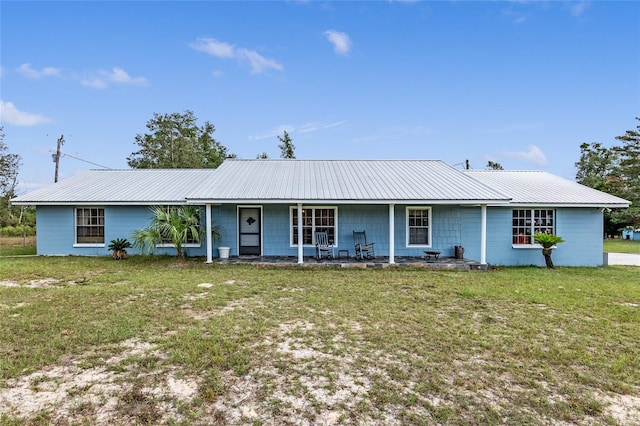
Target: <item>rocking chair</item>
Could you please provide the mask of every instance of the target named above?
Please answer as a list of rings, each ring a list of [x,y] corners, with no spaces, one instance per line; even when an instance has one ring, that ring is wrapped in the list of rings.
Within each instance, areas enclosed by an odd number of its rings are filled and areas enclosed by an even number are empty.
[[[322,260],[322,254],[325,253],[328,259],[333,259],[333,244],[329,244],[328,236],[327,232],[315,232],[316,246],[316,260]]]
[[[371,259],[375,258],[374,245],[376,243],[367,243],[366,235],[366,231],[353,231],[353,235],[355,250],[355,256],[356,260]]]

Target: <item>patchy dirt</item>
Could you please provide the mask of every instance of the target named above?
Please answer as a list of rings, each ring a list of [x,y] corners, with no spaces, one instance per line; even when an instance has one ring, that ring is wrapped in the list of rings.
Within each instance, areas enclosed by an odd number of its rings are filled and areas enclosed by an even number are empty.
[[[144,423],[145,418],[162,422],[181,420],[178,408],[180,403],[191,401],[197,393],[198,379],[191,377],[181,377],[178,371],[171,367],[163,367],[156,370],[140,372],[131,366],[135,363],[124,362],[129,359],[142,359],[149,357],[161,360],[166,357],[157,351],[153,345],[135,340],[130,340],[120,344],[118,355],[96,359],[96,354],[88,353],[76,358],[68,358],[60,365],[56,365],[14,380],[8,380],[5,388],[0,388],[0,414],[25,419],[47,411],[53,424],[62,424],[87,422],[97,425]],[[148,401],[167,401],[167,404],[154,404],[150,413]]]
[[[489,406],[498,414],[513,406],[513,394],[525,395],[528,390],[507,375],[487,376],[492,367],[480,357],[452,361],[451,368],[457,375],[445,376],[442,390],[429,391],[411,370],[412,360],[422,355],[368,349],[366,341],[358,337],[363,327],[354,322],[342,327],[319,326],[307,320],[284,322],[269,332],[252,348],[256,356],[248,373],[238,376],[227,370],[220,378],[223,391],[213,399],[202,398],[199,392],[202,378],[187,375],[167,362],[168,357],[154,345],[133,339],[119,345],[64,359],[61,363],[7,382],[0,390],[0,415],[29,420],[48,412],[48,423],[56,425],[81,424],[102,425],[167,424],[184,422],[201,424],[346,425],[367,424],[371,425],[434,424],[442,423],[432,414],[438,410],[455,412],[461,397],[469,407]],[[602,402],[604,414],[621,425],[640,424],[640,396],[594,392],[594,399]],[[208,315],[217,315],[237,309],[247,309],[246,300],[240,300]],[[564,397],[541,381],[549,402],[562,402]],[[539,417],[532,413],[533,423],[562,425],[575,423]],[[194,318],[206,321],[206,315],[192,310]],[[509,424],[508,413],[502,421]],[[588,420],[582,424],[600,423]],[[330,310],[322,315],[331,316]]]

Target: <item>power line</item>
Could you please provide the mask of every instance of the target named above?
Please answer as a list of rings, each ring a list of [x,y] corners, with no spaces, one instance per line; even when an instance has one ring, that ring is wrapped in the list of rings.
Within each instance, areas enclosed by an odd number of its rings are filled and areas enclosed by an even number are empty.
[[[106,166],[102,165],[94,162],[83,159],[61,151],[57,151],[57,153],[53,154],[54,162],[57,156],[58,157],[64,157],[64,156],[72,158],[83,162],[97,166],[104,169],[108,169],[110,170],[113,168]]]
[[[66,156],[81,161],[106,169],[113,169],[110,167],[102,165],[74,156],[67,153],[61,152],[62,156]]]

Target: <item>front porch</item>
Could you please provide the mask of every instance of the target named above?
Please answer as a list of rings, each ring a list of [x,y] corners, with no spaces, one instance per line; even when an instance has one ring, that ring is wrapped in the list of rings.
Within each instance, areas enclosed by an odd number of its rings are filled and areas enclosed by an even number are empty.
[[[225,259],[213,258],[211,263],[218,264],[249,264],[282,267],[292,267],[311,268],[324,267],[361,269],[372,268],[416,268],[438,270],[487,270],[487,265],[471,259],[457,259],[453,257],[440,257],[436,259],[432,258],[427,260],[423,257],[394,257],[395,263],[391,264],[388,257],[382,256],[361,261],[351,257],[329,259],[325,258],[319,260],[312,256],[304,256],[304,263],[298,263],[298,256],[234,256]]]

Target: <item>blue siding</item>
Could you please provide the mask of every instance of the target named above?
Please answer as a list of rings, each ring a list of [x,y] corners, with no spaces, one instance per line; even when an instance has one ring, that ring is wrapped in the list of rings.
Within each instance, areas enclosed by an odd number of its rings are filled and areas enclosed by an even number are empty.
[[[131,238],[132,231],[148,226],[152,217],[147,206],[105,206],[105,247],[74,247],[74,207],[54,206],[39,206],[37,210],[38,236],[38,255],[108,255],[107,246],[110,240],[118,238]],[[593,208],[562,208],[556,210],[556,233],[567,241],[558,245],[553,254],[554,263],[559,266],[600,266],[603,262],[603,219],[601,210]],[[443,256],[454,256],[454,246],[464,246],[466,258],[480,260],[481,207],[467,207],[432,205],[432,240],[430,249],[441,251]],[[350,257],[354,255],[352,230],[366,230],[369,242],[376,242],[376,255],[385,257],[389,252],[388,231],[388,205],[338,205],[337,249],[349,250]],[[511,241],[512,207],[489,207],[487,211],[487,263],[497,265],[531,265],[544,266],[544,259],[539,248],[514,248]],[[297,256],[297,247],[291,245],[290,204],[267,204],[262,206],[262,254],[269,256],[282,255]],[[232,256],[238,255],[238,208],[245,206],[230,205],[212,206],[212,221],[221,229],[222,241],[213,244],[213,255],[217,256],[217,246],[230,246]],[[394,207],[395,219],[395,256],[423,256],[425,247],[407,247],[406,205],[398,205]],[[188,256],[206,256],[206,243],[203,239],[200,246],[186,249]],[[174,248],[157,248],[156,253],[176,254]],[[316,250],[312,247],[304,247],[304,256],[312,256]],[[203,221],[205,207],[201,207]],[[129,253],[136,254],[132,248]]]
[[[132,242],[132,233],[137,229],[144,228],[150,224],[152,216],[147,206],[110,206],[104,207],[105,233],[105,243],[101,246],[75,246],[75,206],[39,206],[36,210],[38,228],[37,237],[37,253],[41,255],[82,255],[86,256],[109,255],[110,253],[107,247],[110,241],[117,238],[126,238]],[[206,252],[205,242],[201,241],[200,247],[189,247],[185,249],[188,256],[204,256]],[[175,254],[175,249],[171,248],[158,247],[155,251],[156,254]],[[132,248],[126,251],[130,254],[138,254],[136,250]],[[204,207],[201,215],[204,219]]]
[[[599,209],[591,208],[562,208],[556,210],[556,234],[562,237],[566,242],[557,245],[553,252],[552,257],[554,264],[558,266],[601,266],[603,262],[603,218],[602,213]],[[512,208],[488,208],[487,215],[487,263],[497,265],[527,265],[546,266],[540,248],[513,248],[511,232]],[[466,250],[465,257],[479,259],[475,252]],[[480,213],[478,209],[478,220]]]

